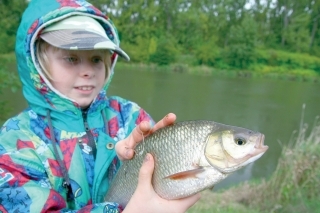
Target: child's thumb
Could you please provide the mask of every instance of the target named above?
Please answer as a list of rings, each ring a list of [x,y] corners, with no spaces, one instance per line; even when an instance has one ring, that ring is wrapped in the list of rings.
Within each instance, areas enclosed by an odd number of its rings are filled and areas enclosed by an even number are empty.
[[[151,189],[148,187],[152,187],[151,180],[152,182],[152,177],[154,169],[154,160],[152,155],[148,153],[147,153],[145,157],[144,161],[140,169],[139,175],[138,186],[143,188],[146,189]]]

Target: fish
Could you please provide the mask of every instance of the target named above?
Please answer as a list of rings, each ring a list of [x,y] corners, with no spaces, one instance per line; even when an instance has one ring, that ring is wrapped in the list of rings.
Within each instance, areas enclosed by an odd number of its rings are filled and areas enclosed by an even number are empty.
[[[146,154],[149,153],[153,155],[155,163],[154,173],[152,179],[152,184],[155,191],[159,196],[165,199],[170,200],[178,199],[193,195],[206,189],[210,189],[229,175],[236,171],[260,158],[267,151],[268,146],[264,145],[264,134],[240,127],[223,124],[208,120],[193,120],[178,122],[172,125],[159,129],[152,134],[146,137],[136,146],[134,157],[130,160],[124,160],[112,181],[104,199],[109,202],[116,202],[125,207],[134,193],[138,183],[139,172]]]

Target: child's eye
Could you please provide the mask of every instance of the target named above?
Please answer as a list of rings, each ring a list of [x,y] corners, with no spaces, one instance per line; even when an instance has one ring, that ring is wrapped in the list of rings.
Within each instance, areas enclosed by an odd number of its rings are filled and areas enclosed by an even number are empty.
[[[64,57],[64,60],[69,63],[76,63],[80,60],[76,57],[74,56],[68,56]]]
[[[103,62],[102,58],[100,57],[93,57],[92,60],[93,63],[98,63]]]

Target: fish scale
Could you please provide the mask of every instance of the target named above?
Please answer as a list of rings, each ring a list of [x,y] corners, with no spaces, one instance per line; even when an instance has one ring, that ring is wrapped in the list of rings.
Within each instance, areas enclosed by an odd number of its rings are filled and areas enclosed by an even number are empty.
[[[168,199],[179,199],[196,193],[212,186],[216,183],[225,178],[228,174],[220,172],[205,159],[208,136],[213,135],[217,135],[217,140],[221,138],[219,134],[228,130],[239,129],[243,132],[253,132],[239,127],[234,127],[210,121],[184,121],[158,130],[146,138],[136,146],[134,159],[130,160],[124,161],[116,175],[104,200],[120,203],[123,207],[127,204],[135,190],[138,183],[138,175],[146,153],[152,154],[155,162],[155,167],[152,180],[153,187],[157,194],[163,198]],[[184,176],[185,171],[187,171],[188,176]],[[178,176],[170,178],[176,174]]]

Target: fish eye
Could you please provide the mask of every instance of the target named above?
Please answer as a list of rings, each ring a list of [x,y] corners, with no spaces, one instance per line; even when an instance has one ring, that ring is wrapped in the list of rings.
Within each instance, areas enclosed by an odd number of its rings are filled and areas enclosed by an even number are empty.
[[[240,146],[245,145],[246,144],[246,140],[242,138],[236,138],[235,141],[236,144]]]

